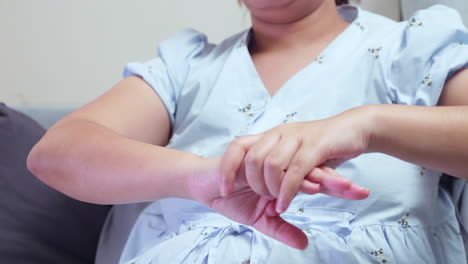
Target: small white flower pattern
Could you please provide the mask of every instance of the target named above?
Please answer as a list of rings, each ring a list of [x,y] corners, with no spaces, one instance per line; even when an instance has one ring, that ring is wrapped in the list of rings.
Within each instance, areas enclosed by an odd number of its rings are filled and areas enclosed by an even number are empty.
[[[196,227],[193,223],[192,225],[186,225],[185,229],[186,227],[186,231],[190,231]]]
[[[283,123],[285,123],[289,122],[295,118],[293,117],[296,117],[298,113],[296,112],[292,112],[294,113],[287,114],[284,120],[283,119]]]
[[[242,113],[248,117],[252,117],[254,114],[253,109],[252,111],[252,106],[253,105],[249,104],[248,105],[242,108],[239,108],[238,111]]]
[[[380,56],[380,52],[382,49],[382,47],[377,47],[379,48],[369,48],[368,50],[371,55],[376,59],[378,59]]]
[[[422,83],[423,85],[430,86],[432,85],[432,80],[430,74],[429,74],[423,79]]]
[[[323,60],[324,56],[322,55],[321,55],[317,57],[314,61],[318,63],[319,64],[323,64]]]
[[[425,176],[424,175],[426,171],[426,168],[424,167],[420,167],[419,171],[421,176]]]
[[[408,219],[410,215],[408,212],[400,221],[397,222],[401,225],[401,227],[405,229],[412,226],[409,225]]]
[[[364,24],[363,26],[360,22],[356,22],[352,24],[356,25],[361,31],[364,31],[365,29]]]
[[[239,43],[238,48],[241,48],[247,45],[247,42],[245,40],[241,40]]]
[[[294,214],[297,216],[301,216],[304,212],[304,208],[298,208],[295,212]]]
[[[416,18],[417,17],[414,17],[410,18],[409,22],[409,26],[412,27],[419,27],[423,26],[423,23]]]
[[[381,263],[388,263],[388,262],[385,257],[384,254],[383,249],[381,248],[378,250],[372,251],[370,252],[371,254],[372,255],[379,259]]]

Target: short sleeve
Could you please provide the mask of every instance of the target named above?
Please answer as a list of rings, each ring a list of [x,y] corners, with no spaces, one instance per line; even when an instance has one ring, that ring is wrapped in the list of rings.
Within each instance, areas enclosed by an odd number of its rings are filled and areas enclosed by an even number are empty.
[[[437,5],[418,12],[404,24],[403,30],[391,42],[391,51],[388,55],[384,69],[391,98],[394,103],[410,105],[433,106],[437,104],[445,83],[448,78],[458,71],[468,66],[468,33],[459,14],[454,10],[441,5]]]
[[[207,40],[206,36],[192,29],[187,29],[177,33],[177,34],[159,44],[157,57],[145,62],[135,62],[127,64],[123,74],[124,78],[131,76],[139,76],[145,80],[155,91],[158,94],[165,106],[172,122],[174,122],[178,99],[180,92],[183,87],[186,77],[190,69],[190,65],[192,60],[202,53],[206,46]]]

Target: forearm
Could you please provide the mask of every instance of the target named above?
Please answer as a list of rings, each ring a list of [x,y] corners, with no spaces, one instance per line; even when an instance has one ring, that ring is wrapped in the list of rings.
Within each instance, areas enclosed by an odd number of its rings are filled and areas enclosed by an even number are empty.
[[[430,107],[395,105],[374,105],[362,107],[361,111],[370,119],[371,128],[368,152],[380,152],[391,155],[406,161],[430,168],[436,169],[454,176],[467,179],[468,175],[468,107],[464,106],[444,107]]]
[[[106,128],[94,123],[83,120],[73,120],[49,130],[42,140],[34,147],[28,158],[28,166],[33,173],[47,184],[72,197],[87,202],[103,204],[117,204],[150,201],[168,197],[190,198],[189,183],[189,177],[201,158],[193,154],[169,149],[133,140],[119,135]]]

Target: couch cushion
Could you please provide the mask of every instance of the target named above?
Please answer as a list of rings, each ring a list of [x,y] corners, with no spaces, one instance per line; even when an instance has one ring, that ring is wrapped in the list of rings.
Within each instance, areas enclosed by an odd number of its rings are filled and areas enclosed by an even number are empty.
[[[97,244],[101,228],[110,207],[104,206],[87,204],[70,198],[44,184],[31,174],[26,167],[26,158],[31,148],[40,138],[44,133],[44,129],[28,117],[1,104],[0,105],[0,257],[2,263],[67,263],[71,264],[80,263],[93,263]]]

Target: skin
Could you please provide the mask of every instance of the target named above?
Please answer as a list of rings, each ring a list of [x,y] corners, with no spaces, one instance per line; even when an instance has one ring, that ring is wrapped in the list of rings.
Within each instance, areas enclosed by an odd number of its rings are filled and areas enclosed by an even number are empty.
[[[283,220],[278,214],[284,211],[298,191],[312,194],[320,192],[343,199],[363,199],[369,195],[369,190],[356,185],[336,173],[332,168],[346,160],[368,152],[379,152],[467,179],[468,172],[468,70],[463,70],[451,78],[446,84],[438,107],[426,107],[391,105],[378,105],[358,107],[323,120],[281,125],[263,133],[233,140],[223,157],[207,159],[188,153],[164,148],[171,134],[171,123],[164,105],[148,84],[138,77],[127,78],[100,97],[66,117],[53,126],[33,149],[28,158],[28,168],[44,182],[70,196],[87,202],[103,204],[116,204],[158,200],[169,196],[195,200],[240,223],[252,226],[261,232],[290,246],[301,249],[307,248],[308,239],[301,230]],[[337,14],[333,0],[245,0],[244,4],[251,11],[254,36],[249,48],[258,72],[270,94],[275,94],[282,84],[317,56],[347,25]],[[288,61],[287,67],[275,68],[279,61]],[[338,133],[345,130],[349,133]]]

